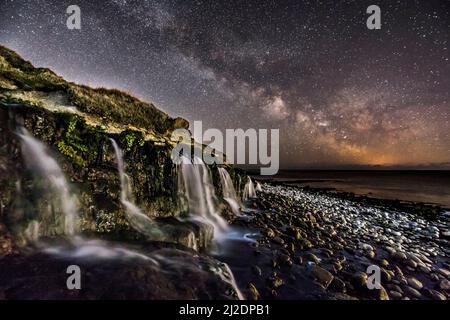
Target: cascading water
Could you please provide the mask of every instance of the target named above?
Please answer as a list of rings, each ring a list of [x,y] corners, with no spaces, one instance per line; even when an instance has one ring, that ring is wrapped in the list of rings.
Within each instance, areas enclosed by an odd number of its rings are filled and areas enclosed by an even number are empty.
[[[140,208],[131,201],[132,191],[129,176],[125,172],[124,168],[123,153],[114,139],[110,139],[114,149],[116,158],[117,164],[121,185],[121,202],[124,207],[127,220],[134,229],[144,235],[155,240],[163,238],[163,233],[154,221],[153,221],[142,212]]]
[[[194,219],[198,219],[214,226],[214,237],[221,235],[228,230],[228,226],[226,222],[218,213],[215,203],[215,198],[214,187],[211,180],[209,169],[201,159],[195,156],[192,161],[188,157],[182,156],[182,162],[179,167],[179,173],[182,178],[178,180],[183,183],[178,185],[180,192],[184,193],[188,200],[189,208],[189,212]]]
[[[70,191],[69,185],[62,170],[54,158],[48,152],[44,144],[35,138],[23,127],[18,135],[21,140],[22,152],[27,166],[44,184],[46,191],[50,193],[51,208],[46,212],[39,212],[39,216],[30,223],[25,233],[32,240],[37,240],[41,236],[47,236],[61,234],[72,236],[76,234],[79,222],[78,215],[77,199]]]
[[[248,177],[248,180],[246,184],[245,185],[243,195],[243,200],[245,201],[251,198],[255,198],[257,197],[255,189],[254,184],[250,177]]]
[[[231,178],[228,172],[225,168],[218,168],[219,173],[221,181],[222,188],[223,198],[230,206],[232,210],[235,215],[240,215],[240,210],[241,206],[242,206],[239,198],[238,197]]]
[[[259,192],[262,192],[262,187],[260,183],[258,182],[256,182],[256,185],[255,190]]]

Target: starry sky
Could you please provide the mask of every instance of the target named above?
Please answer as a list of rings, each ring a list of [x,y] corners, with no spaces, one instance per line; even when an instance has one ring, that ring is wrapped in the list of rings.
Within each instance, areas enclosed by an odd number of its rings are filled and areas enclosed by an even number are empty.
[[[13,49],[37,66],[49,67],[68,80],[89,85],[120,88],[153,103],[171,115],[184,117],[190,121],[203,120],[203,128],[260,128],[280,130],[280,163],[282,168],[329,168],[371,166],[401,167],[450,168],[450,1],[416,0],[389,1],[265,0],[252,1],[124,0],[93,1],[77,0],[0,0],[0,43]],[[382,30],[370,30],[366,27],[367,7],[373,3],[381,7]],[[81,9],[81,30],[68,30],[66,26],[66,7],[76,3]]]

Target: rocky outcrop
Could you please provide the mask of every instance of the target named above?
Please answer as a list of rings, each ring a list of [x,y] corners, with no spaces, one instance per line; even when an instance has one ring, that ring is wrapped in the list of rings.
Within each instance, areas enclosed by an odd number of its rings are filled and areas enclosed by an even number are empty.
[[[82,231],[110,235],[123,239],[138,239],[143,237],[132,230],[125,217],[120,198],[121,189],[114,152],[109,139],[113,138],[124,152],[124,159],[127,164],[125,170],[130,178],[135,203],[152,219],[166,230],[164,237],[156,240],[179,243],[197,249],[205,248],[210,242],[213,234],[210,226],[204,224],[189,222],[182,223],[174,218],[187,213],[187,202],[177,188],[177,168],[170,158],[174,143],[168,136],[175,128],[188,128],[189,123],[181,118],[172,119],[152,105],[117,90],[95,89],[67,82],[48,69],[36,68],[9,49],[0,46],[0,252],[7,253],[14,251],[11,240],[28,220],[50,204],[42,199],[35,189],[32,176],[26,171],[17,133],[22,126],[48,147],[66,175],[79,202]],[[239,177],[238,171],[230,170],[232,177]],[[218,176],[215,181],[220,188]],[[223,212],[228,210],[222,206]]]

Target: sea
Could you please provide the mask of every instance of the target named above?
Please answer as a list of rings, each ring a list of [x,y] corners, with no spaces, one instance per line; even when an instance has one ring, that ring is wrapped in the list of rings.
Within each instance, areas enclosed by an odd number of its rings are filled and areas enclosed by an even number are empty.
[[[381,199],[393,199],[439,205],[445,208],[450,208],[450,171],[432,171],[428,170],[416,171],[351,171],[309,170],[305,171],[297,170],[282,170],[275,176],[255,176],[259,181],[272,180],[279,182],[283,182],[290,185],[307,186],[314,188],[330,188],[340,191],[349,192]]]

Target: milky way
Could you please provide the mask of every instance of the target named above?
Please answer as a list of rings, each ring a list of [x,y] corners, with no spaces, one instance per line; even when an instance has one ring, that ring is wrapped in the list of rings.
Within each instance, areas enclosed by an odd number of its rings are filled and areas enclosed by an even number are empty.
[[[183,1],[132,1],[128,0],[96,1],[22,1],[0,0],[0,43],[13,49],[38,66],[47,66],[69,80],[95,86],[118,87],[152,102],[173,116],[182,116],[191,121],[202,120],[204,128],[280,128],[281,167],[338,167],[344,165],[427,166],[441,168],[450,166],[450,6],[448,1]],[[66,7],[75,3],[81,8],[82,30],[68,30],[66,26]],[[382,30],[368,30],[366,9],[372,3],[381,7]]]

